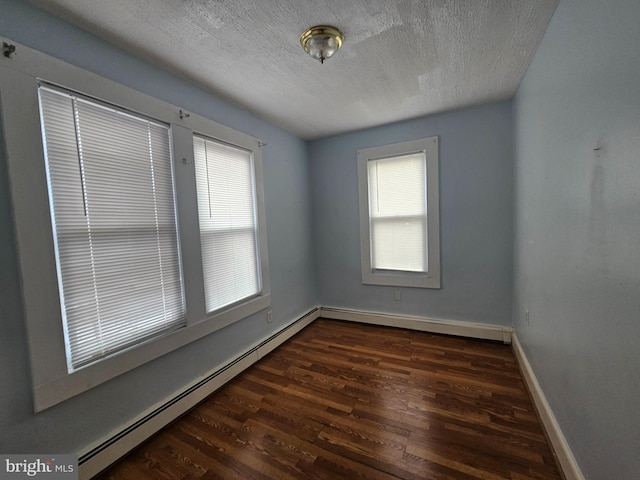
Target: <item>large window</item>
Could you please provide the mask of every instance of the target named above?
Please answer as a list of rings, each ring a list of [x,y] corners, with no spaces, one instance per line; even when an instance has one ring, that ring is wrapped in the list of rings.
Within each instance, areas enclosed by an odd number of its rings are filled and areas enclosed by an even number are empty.
[[[362,276],[363,283],[370,284],[432,288],[440,288],[438,198],[438,151],[437,136],[420,140],[358,150],[358,162],[361,222]]]
[[[169,127],[119,109],[89,100],[68,91],[41,85],[39,95],[56,262],[68,365],[70,371],[184,325],[185,314],[176,221]]]
[[[269,307],[270,295],[260,140],[160,100],[95,75],[18,44],[14,55],[0,59],[1,114],[13,209],[23,303],[29,345],[35,411],[42,410]],[[204,158],[205,176],[199,171]]]

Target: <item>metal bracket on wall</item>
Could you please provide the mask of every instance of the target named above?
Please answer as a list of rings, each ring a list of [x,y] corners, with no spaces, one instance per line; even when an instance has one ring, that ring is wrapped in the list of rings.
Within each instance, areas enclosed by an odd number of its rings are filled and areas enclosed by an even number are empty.
[[[12,44],[6,43],[8,42],[3,42],[2,50],[5,57],[10,58],[16,51],[16,46]]]

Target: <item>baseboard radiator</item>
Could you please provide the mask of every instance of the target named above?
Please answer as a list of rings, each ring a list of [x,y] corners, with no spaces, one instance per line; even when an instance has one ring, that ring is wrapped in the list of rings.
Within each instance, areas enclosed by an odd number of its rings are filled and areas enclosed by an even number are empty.
[[[214,368],[205,375],[179,392],[155,405],[132,420],[86,448],[78,454],[79,460],[79,479],[90,479],[133,449],[164,427],[188,411],[240,373],[252,365],[310,324],[320,316],[320,310],[316,308],[286,326],[271,336],[260,341],[243,353],[223,364]]]
[[[327,307],[320,307],[320,316],[324,318],[395,327],[428,332],[482,339],[500,341],[506,344],[511,344],[512,327],[452,320],[437,319],[426,317],[393,314]]]

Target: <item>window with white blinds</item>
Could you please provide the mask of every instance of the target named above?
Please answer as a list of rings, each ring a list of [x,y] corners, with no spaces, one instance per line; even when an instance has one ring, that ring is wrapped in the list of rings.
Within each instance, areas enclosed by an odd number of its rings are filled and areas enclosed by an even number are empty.
[[[39,86],[40,108],[56,259],[68,368],[70,372],[185,325],[185,310],[176,218],[169,126],[65,90],[43,84]]]
[[[258,233],[253,156],[251,151],[207,138],[194,136],[194,157],[200,234],[206,305],[207,312],[213,312],[258,295],[261,291]]]
[[[424,272],[428,271],[427,247],[426,196],[426,160],[424,152],[420,152],[396,157],[370,160],[368,164],[369,205],[372,260],[372,269],[377,270]]]
[[[437,136],[418,140],[363,149],[358,151],[358,170],[360,215],[362,280],[366,284],[430,288],[440,288],[438,165],[438,141]]]

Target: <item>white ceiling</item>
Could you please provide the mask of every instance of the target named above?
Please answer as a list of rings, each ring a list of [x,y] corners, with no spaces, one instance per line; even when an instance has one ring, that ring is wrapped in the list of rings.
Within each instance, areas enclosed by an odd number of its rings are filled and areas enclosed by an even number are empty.
[[[96,0],[26,0],[46,11],[87,30],[122,48],[229,100],[305,139],[310,139],[467,106],[511,98],[516,91],[559,0]],[[299,36],[307,28],[317,24],[330,24],[342,30],[345,38],[342,49],[323,64],[306,55],[299,44]]]

